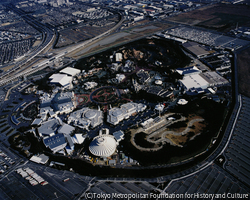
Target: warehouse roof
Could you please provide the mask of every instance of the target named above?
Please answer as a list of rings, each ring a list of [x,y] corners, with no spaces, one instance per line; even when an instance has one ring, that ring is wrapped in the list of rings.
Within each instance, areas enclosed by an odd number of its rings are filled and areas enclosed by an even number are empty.
[[[65,74],[53,74],[53,75],[49,77],[50,81],[50,83],[59,84],[62,86],[65,86],[71,83],[72,81],[72,77],[69,76]]]
[[[180,81],[186,88],[188,90],[192,88],[200,88],[204,89],[208,87],[209,85],[209,83],[203,78],[198,74],[196,74],[192,75],[186,76],[181,80]]]
[[[53,150],[59,147],[65,145],[65,147],[67,143],[66,143],[64,135],[59,133],[60,134],[57,134],[53,136],[46,138],[43,140],[46,147],[48,147],[52,150]]]
[[[74,127],[67,124],[62,125],[58,130],[58,133],[60,133],[68,135],[75,129]]]
[[[195,42],[186,42],[188,43],[184,43],[183,46],[184,47],[187,49],[191,52],[198,57],[200,57],[210,54],[209,51],[207,51],[201,46],[197,43]]]
[[[81,71],[78,69],[76,69],[71,67],[67,67],[65,68],[59,72],[62,73],[72,76],[74,76],[80,73]]]

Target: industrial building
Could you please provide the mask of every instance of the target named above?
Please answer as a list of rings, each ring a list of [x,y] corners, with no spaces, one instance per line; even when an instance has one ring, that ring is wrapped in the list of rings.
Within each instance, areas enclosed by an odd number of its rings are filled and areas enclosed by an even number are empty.
[[[145,110],[146,109],[146,105],[139,103],[135,103],[132,102],[124,104],[120,108],[114,107],[116,108],[111,108],[109,111],[108,109],[107,122],[113,125],[116,125],[121,121],[125,119],[128,119],[131,115],[136,114]]]
[[[54,74],[49,77],[49,79],[50,83],[60,87],[63,89],[70,89],[74,86],[72,84],[73,78],[73,76],[78,75],[81,71],[78,69],[76,69],[71,67],[67,67],[60,71],[60,73]]]
[[[206,80],[209,84],[209,86],[220,86],[228,84],[229,82],[228,80],[221,76],[216,72],[215,72],[209,71],[211,72],[207,72],[200,74],[201,77]]]
[[[209,87],[209,83],[203,78],[198,74],[194,74],[192,75],[184,76],[182,80],[179,80],[179,81],[186,91],[190,90],[191,89],[198,89],[196,88],[207,89],[205,88]]]
[[[30,158],[30,162],[31,161],[41,164],[46,164],[48,162],[49,158],[49,157],[43,154],[37,156],[35,155],[34,155]]]
[[[222,86],[228,84],[229,82],[228,80],[221,76],[216,72],[215,72],[209,71],[211,72],[206,72],[198,74],[193,74],[184,76],[183,79],[179,80],[180,84],[184,89],[186,91],[191,90],[189,91],[195,92],[195,91],[199,93],[202,92],[203,92],[203,90],[208,88],[209,87],[218,86]]]
[[[176,71],[178,73],[183,76],[193,75],[196,74],[200,74],[202,71],[197,68],[196,66],[192,66],[192,67],[181,68],[177,68]]]
[[[99,110],[91,109],[90,109],[86,107],[74,112],[70,114],[70,115],[68,118],[68,123],[72,123],[74,125],[84,129],[88,129],[89,125],[92,129],[93,128],[97,126],[102,124],[103,122],[103,112]]]
[[[50,83],[63,88],[64,89],[68,88],[72,88],[72,79],[73,81],[72,77],[65,74],[53,74],[53,75],[49,77]]]
[[[64,68],[64,69],[60,71],[60,73],[69,75],[70,76],[75,76],[79,74],[80,74],[81,70],[70,67],[68,67]]]
[[[190,52],[198,58],[201,58],[206,56],[210,54],[211,53],[204,48],[204,47],[199,44],[195,42],[187,42],[182,45],[186,50]]]

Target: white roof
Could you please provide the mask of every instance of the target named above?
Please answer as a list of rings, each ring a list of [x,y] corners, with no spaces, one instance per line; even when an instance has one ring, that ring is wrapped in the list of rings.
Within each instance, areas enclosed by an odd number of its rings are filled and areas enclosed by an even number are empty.
[[[69,134],[75,129],[74,127],[67,124],[62,125],[58,130],[58,133]]]
[[[87,107],[85,107],[80,110],[78,110],[70,114],[70,115],[68,118],[68,123],[69,123],[73,122],[75,126],[78,126],[86,128],[90,125],[93,127],[95,127],[101,124],[102,124],[103,120],[103,112],[98,110],[90,109]]]
[[[49,157],[43,154],[42,154],[38,156],[33,156],[29,159],[32,161],[37,163],[46,164],[46,163],[49,159]]]
[[[81,71],[78,69],[76,69],[71,67],[67,67],[60,71],[60,73],[62,73],[67,74],[71,76],[74,76],[80,73]]]
[[[157,80],[156,79],[155,84],[160,85],[162,84],[162,81],[161,80]]]
[[[162,110],[164,109],[164,105],[162,104],[158,104],[155,106],[155,110],[163,111]]]
[[[94,110],[90,110],[86,112],[84,116],[88,119],[92,119],[96,117],[97,116],[97,112]]]
[[[91,143],[90,144],[89,149],[92,154],[96,156],[107,157],[111,156],[115,151],[116,149],[116,141],[114,137],[115,136],[109,135],[101,135],[96,137],[95,137]]]
[[[187,100],[183,99],[179,99],[177,103],[180,105],[185,105],[189,102]]]
[[[41,124],[43,120],[39,118],[36,118],[32,123],[31,125],[40,125]]]
[[[122,61],[122,54],[120,53],[116,53],[115,57],[116,55],[116,62],[121,61]]]
[[[83,138],[82,134],[76,134],[72,137],[72,141],[77,144],[82,144],[84,141],[86,137],[85,135]]]
[[[198,74],[193,74],[195,75],[191,75],[183,77],[183,79],[179,81],[186,87],[187,91],[188,90],[192,88],[200,88],[204,89],[208,87],[209,85],[209,83],[203,78]]]
[[[54,75],[50,76],[51,81],[49,82],[53,83],[57,83],[63,86],[64,86],[72,82],[72,77],[68,76],[65,74],[52,74]]]

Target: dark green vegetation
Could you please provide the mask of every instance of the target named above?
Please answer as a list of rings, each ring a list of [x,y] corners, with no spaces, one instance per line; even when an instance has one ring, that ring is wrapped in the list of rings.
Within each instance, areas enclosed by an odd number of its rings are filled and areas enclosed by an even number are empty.
[[[141,132],[137,134],[136,133],[135,139],[135,143],[141,147],[148,148],[154,148],[154,144],[152,143],[150,143],[145,139],[146,137],[148,135],[142,132]],[[132,157],[134,156],[132,155],[131,155]]]
[[[170,69],[174,69],[179,67],[183,67],[190,62],[190,58],[183,53],[180,47],[176,43],[172,41],[153,39],[141,39],[123,46],[115,48],[111,48],[103,53],[97,54],[96,55],[81,59],[76,65],[75,67],[87,71],[93,67],[107,69],[107,64],[111,64],[113,60],[110,60],[110,55],[114,55],[118,52],[123,52],[125,56],[123,60],[122,59],[122,64],[125,64],[125,61],[128,60],[134,61],[138,68],[143,68],[148,69],[146,68],[156,69],[161,72],[170,71]],[[157,67],[153,62],[158,61],[162,62],[161,67]],[[112,77],[112,73],[108,73],[104,79]],[[141,53],[137,53],[138,50]]]
[[[35,119],[38,113],[37,105],[38,104],[34,103],[30,105],[23,111],[23,116],[28,118]]]

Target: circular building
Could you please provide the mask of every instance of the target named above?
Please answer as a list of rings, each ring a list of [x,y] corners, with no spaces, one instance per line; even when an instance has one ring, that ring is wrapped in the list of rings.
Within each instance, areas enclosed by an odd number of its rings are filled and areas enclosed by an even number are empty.
[[[116,141],[114,137],[115,136],[109,135],[98,135],[100,136],[96,136],[90,144],[89,149],[92,154],[96,156],[104,157],[108,157],[112,155],[115,151],[117,146]]]
[[[162,85],[163,82],[160,80],[156,80],[155,83],[157,85]]]
[[[162,112],[165,106],[162,104],[158,104],[155,106],[155,110]]]
[[[94,110],[90,110],[86,112],[84,116],[86,117],[84,118],[90,119],[90,120],[95,118],[97,116],[97,112],[99,112]]]
[[[183,99],[179,99],[177,103],[177,104],[181,105],[185,105],[189,102],[187,100]]]

